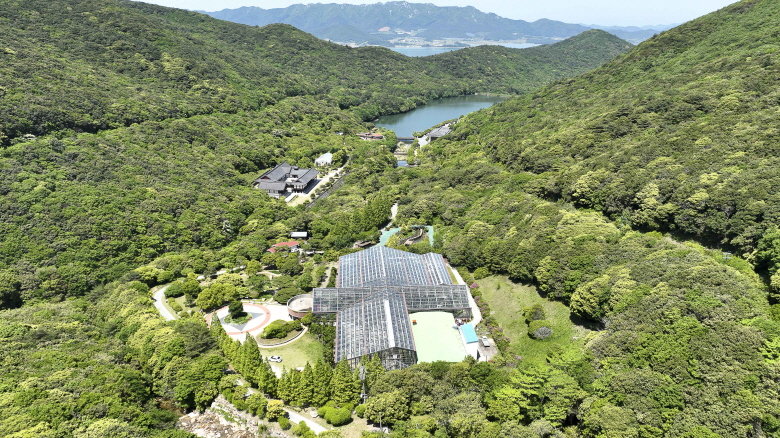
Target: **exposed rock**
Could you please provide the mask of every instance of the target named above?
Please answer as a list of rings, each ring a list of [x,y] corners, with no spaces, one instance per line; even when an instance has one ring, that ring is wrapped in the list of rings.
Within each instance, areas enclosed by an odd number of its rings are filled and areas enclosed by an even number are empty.
[[[205,412],[201,413],[196,411],[181,417],[177,423],[177,427],[203,438],[256,438],[265,437],[284,438],[290,436],[279,429],[278,424],[266,422],[250,414],[238,410],[221,395],[220,395]],[[260,434],[259,429],[264,423],[268,430]]]

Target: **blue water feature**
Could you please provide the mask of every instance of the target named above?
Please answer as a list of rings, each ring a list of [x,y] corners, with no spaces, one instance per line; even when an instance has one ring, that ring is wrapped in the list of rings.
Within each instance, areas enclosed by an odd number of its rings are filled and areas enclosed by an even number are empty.
[[[383,230],[380,237],[379,244],[381,246],[385,246],[391,237],[400,231],[400,228],[392,228],[388,230]]]
[[[467,344],[478,342],[479,339],[475,330],[471,323],[468,323],[461,326],[460,325],[460,329],[465,340]]]
[[[433,226],[427,225],[429,226],[426,226],[428,238],[429,238],[429,242],[432,248],[434,245],[434,230]]]

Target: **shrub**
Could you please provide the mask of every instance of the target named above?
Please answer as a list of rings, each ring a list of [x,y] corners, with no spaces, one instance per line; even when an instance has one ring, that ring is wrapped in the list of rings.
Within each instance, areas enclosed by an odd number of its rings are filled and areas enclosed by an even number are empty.
[[[529,336],[535,339],[539,340],[543,340],[549,338],[554,333],[548,320],[538,320],[532,321],[529,325],[528,332]]]
[[[176,312],[180,312],[183,310],[182,306],[178,303],[174,301],[170,301],[172,302],[169,302],[171,308]]]
[[[359,404],[355,409],[355,414],[360,418],[364,418],[366,407],[366,405],[364,404]]]
[[[475,280],[479,280],[487,277],[490,275],[490,271],[486,268],[484,267],[480,267],[475,270],[473,275]]]
[[[269,324],[263,331],[261,335],[262,339],[280,339],[286,337],[290,332],[301,329],[301,321],[290,321],[276,320]]]
[[[289,419],[285,417],[279,417],[278,420],[279,425],[282,430],[289,430],[291,427],[291,423]]]
[[[235,319],[240,318],[246,315],[243,309],[243,303],[240,301],[232,301],[229,306],[229,314],[231,318]]]
[[[524,312],[526,323],[529,324],[533,321],[544,320],[546,316],[544,309],[541,304],[538,303],[526,308],[525,307]]]
[[[170,298],[174,298],[182,296],[185,293],[181,283],[177,281],[171,284],[165,291],[165,297]]]
[[[349,409],[343,407],[339,408],[331,407],[325,407],[323,410],[323,418],[330,424],[334,426],[341,426],[349,423],[352,421],[351,412]]]

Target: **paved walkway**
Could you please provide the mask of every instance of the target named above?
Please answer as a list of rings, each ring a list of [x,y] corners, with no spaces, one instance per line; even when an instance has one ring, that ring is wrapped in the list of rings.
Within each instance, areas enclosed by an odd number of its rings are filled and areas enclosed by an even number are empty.
[[[308,331],[308,327],[304,326],[303,325],[302,331],[295,337],[287,341],[278,344],[270,345],[259,345],[257,346],[261,349],[271,349],[288,345],[302,338],[304,334]]]
[[[167,321],[178,319],[178,318],[165,304],[166,297],[165,296],[165,291],[169,288],[170,284],[163,286],[155,292],[153,294],[154,301],[154,305],[157,309],[161,316]]]
[[[298,193],[295,198],[288,202],[288,205],[295,206],[303,204],[312,200],[313,193],[320,187],[322,187],[335,177],[336,174],[342,172],[345,166],[340,167],[342,168],[336,169],[331,171],[318,182],[317,185],[307,192],[309,193]],[[343,173],[341,177],[344,177]]]
[[[482,316],[481,311],[479,307],[475,301],[471,293],[469,291],[468,298],[469,304],[471,308],[472,314],[472,318],[471,323],[476,327],[482,320]],[[447,265],[451,270],[456,279],[457,284],[466,284],[459,272],[448,263]]]
[[[289,408],[285,408],[285,410],[288,414],[291,422],[296,423],[305,422],[313,432],[319,434],[328,430],[329,429],[312,420],[307,418],[303,415]]]

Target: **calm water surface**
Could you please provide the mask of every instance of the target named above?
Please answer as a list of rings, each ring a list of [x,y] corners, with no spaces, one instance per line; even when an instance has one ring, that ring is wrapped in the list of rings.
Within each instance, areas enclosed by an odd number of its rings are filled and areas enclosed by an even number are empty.
[[[499,102],[506,100],[506,98],[497,96],[489,96],[471,95],[450,98],[438,99],[430,102],[409,112],[380,117],[375,123],[377,126],[394,131],[398,137],[411,137],[413,133],[426,130],[444,121],[456,118],[481,109],[489,107]]]

